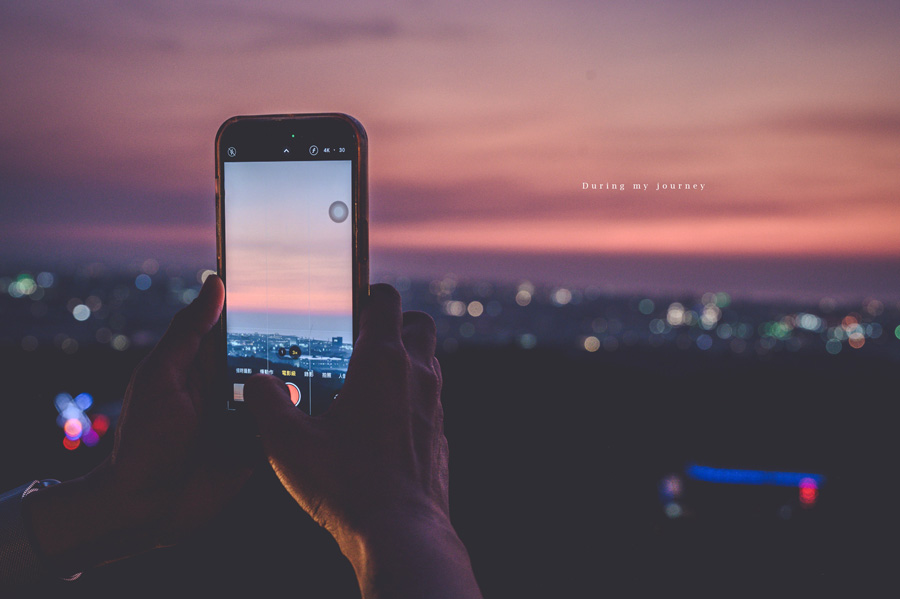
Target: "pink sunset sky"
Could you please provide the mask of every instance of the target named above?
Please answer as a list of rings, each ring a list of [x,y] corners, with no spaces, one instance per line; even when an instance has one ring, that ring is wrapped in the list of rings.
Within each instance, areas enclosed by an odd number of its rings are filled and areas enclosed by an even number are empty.
[[[881,279],[900,273],[900,108],[900,8],[895,2],[720,3],[706,1],[636,2],[616,8],[595,2],[333,2],[316,7],[294,2],[88,3],[34,2],[0,6],[0,96],[4,110],[0,171],[3,219],[0,247],[7,262],[158,259],[164,263],[214,265],[213,139],[220,122],[236,114],[340,111],[354,115],[367,127],[370,143],[371,239],[373,270],[423,276],[451,271],[465,278],[472,256],[515,278],[533,278],[521,256],[538,255],[552,279],[552,259],[591,258],[814,260],[821,265],[847,259],[886,262]],[[657,183],[704,184],[704,190],[655,191]],[[583,189],[584,183],[625,185],[625,189]],[[603,277],[587,267],[579,278]]]

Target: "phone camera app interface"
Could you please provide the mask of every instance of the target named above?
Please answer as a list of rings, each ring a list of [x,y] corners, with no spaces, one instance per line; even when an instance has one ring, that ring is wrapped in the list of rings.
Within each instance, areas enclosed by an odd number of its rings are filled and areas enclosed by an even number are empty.
[[[285,380],[292,402],[307,413],[320,414],[327,408],[344,381],[352,349],[352,221],[349,217],[352,200],[352,162],[347,160],[316,161],[224,162],[226,270],[226,325],[227,363],[233,394],[229,407],[243,401],[243,383],[253,374],[265,372]]]

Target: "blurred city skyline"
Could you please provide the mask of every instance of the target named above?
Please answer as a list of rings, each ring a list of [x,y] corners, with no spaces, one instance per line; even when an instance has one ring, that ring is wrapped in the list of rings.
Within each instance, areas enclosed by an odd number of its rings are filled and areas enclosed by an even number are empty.
[[[698,0],[606,6],[590,3],[474,3],[468,7],[396,2],[387,8],[354,1],[311,7],[282,2],[169,5],[153,2],[71,4],[32,3],[0,6],[0,94],[7,116],[0,125],[1,256],[8,265],[76,265],[95,260],[120,268],[152,258],[163,264],[210,267],[215,263],[213,139],[220,122],[236,114],[341,111],[355,115],[366,126],[370,142],[372,272],[433,279],[451,271],[461,278],[537,279],[552,283],[604,284],[626,292],[681,289],[812,296],[837,295],[900,297],[900,206],[896,158],[900,153],[900,50],[895,40],[900,6],[881,1],[726,5]],[[703,185],[703,189],[656,190],[657,184]]]

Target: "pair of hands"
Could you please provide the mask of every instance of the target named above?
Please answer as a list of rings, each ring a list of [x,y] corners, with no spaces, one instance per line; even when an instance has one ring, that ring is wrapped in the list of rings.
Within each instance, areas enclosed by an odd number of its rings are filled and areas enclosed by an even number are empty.
[[[325,415],[310,417],[292,406],[285,385],[275,377],[256,375],[245,384],[245,401],[256,419],[266,454],[280,480],[302,508],[331,533],[355,568],[364,597],[397,592],[435,596],[478,596],[467,555],[448,520],[448,456],[440,401],[441,373],[435,356],[435,325],[429,316],[415,312],[401,313],[400,295],[388,285],[374,285],[361,314],[360,332],[342,390]],[[26,504],[38,545],[59,571],[74,571],[161,546],[170,545],[220,511],[245,483],[254,467],[209,424],[220,405],[214,398],[217,389],[216,350],[211,332],[220,315],[225,295],[221,279],[210,275],[195,301],[176,315],[159,344],[138,367],[128,387],[111,457],[88,476],[29,495]],[[66,514],[78,510],[83,516],[81,530],[73,529]],[[418,561],[418,574],[409,574],[410,560]],[[58,532],[65,521],[69,535]],[[436,595],[434,584],[444,589]]]

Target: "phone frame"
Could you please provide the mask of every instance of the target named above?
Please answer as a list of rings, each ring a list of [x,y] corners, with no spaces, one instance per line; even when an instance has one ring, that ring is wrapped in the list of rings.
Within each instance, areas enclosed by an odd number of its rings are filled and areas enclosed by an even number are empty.
[[[215,139],[217,273],[227,288],[226,241],[225,237],[224,138],[229,127],[256,127],[266,133],[256,133],[260,138],[280,129],[286,135],[294,130],[301,131],[344,127],[355,139],[355,152],[350,153],[352,169],[350,217],[352,221],[352,330],[354,346],[359,334],[360,309],[362,301],[369,293],[368,210],[368,143],[366,131],[358,120],[344,113],[311,113],[304,114],[248,115],[231,117],[220,126]],[[224,413],[241,413],[243,409],[229,407],[230,402],[227,398],[233,393],[228,376],[226,340],[227,326],[227,299],[218,326],[218,355],[221,362],[218,370],[223,374]]]

